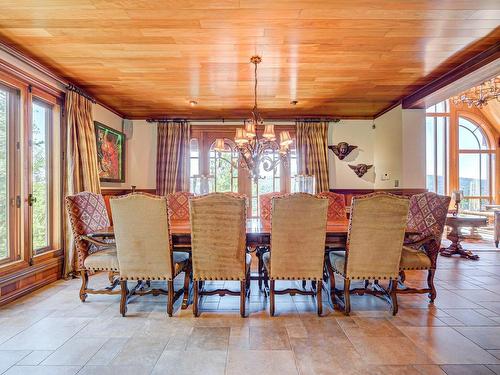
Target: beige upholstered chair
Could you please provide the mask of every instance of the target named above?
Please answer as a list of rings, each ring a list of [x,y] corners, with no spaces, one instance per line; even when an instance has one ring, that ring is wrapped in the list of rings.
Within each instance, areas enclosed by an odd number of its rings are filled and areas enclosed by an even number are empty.
[[[174,292],[174,279],[181,271],[185,271],[184,292],[188,293],[189,286],[190,268],[189,254],[185,252],[173,252],[168,220],[166,198],[135,193],[112,199],[110,202],[113,216],[118,260],[120,267],[121,298],[120,311],[124,317],[126,310],[126,304],[129,297],[134,294],[142,295],[147,294],[164,294],[168,295],[167,313],[172,316],[174,302],[182,293],[183,289]],[[168,290],[158,289],[137,290],[137,287],[129,291],[127,287],[127,280],[137,280],[139,286],[143,281],[158,280],[166,280],[168,285]]]
[[[119,270],[115,244],[89,237],[88,235],[107,228],[110,223],[104,200],[102,195],[89,192],[82,192],[66,197],[65,200],[67,213],[70,220],[76,250],[77,262],[77,269],[80,273],[82,281],[79,295],[82,302],[84,302],[89,294],[117,294],[121,292],[113,290],[118,284],[118,279],[114,276]],[[89,277],[89,272],[98,272],[103,271],[108,272],[111,285],[103,289],[92,289],[88,287]]]
[[[274,317],[275,309],[275,294],[291,294],[316,295],[318,316],[322,314],[322,296],[321,298],[324,263],[328,200],[326,199],[303,193],[298,193],[274,198],[272,208],[271,247],[271,251],[263,254],[264,266],[270,278],[270,313]],[[296,289],[275,290],[275,280],[312,280],[317,282],[316,290],[307,291]]]
[[[199,307],[199,297],[205,295],[240,295],[240,316],[245,317],[245,300],[250,280],[249,276],[251,257],[246,252],[246,203],[244,198],[221,193],[214,193],[204,196],[191,198],[190,205],[191,239],[193,267],[194,293],[193,314],[198,317]],[[207,291],[203,290],[204,282],[208,280],[240,280],[240,292],[222,289]]]
[[[346,252],[330,252],[327,258],[327,267],[329,272],[332,303],[337,304],[337,292],[335,288],[335,274],[338,274],[344,278],[344,310],[347,316],[350,312],[350,293],[382,295],[391,299],[394,316],[398,311],[396,291],[398,275],[409,205],[409,200],[404,197],[400,197],[385,193],[376,193],[370,195],[354,197],[352,203],[348,237],[347,241]],[[367,284],[365,281],[365,288],[361,288],[350,290],[351,280],[375,280],[374,289],[366,289]],[[383,289],[377,285],[380,279],[390,280],[389,290]]]

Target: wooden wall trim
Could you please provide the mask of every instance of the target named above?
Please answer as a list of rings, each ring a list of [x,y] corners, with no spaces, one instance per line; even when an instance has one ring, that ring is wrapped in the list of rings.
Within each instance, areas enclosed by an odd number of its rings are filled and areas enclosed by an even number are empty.
[[[17,299],[57,280],[62,277],[63,262],[64,256],[62,255],[57,256],[5,276],[0,278],[0,307]]]
[[[330,189],[331,192],[342,194],[346,194],[359,195],[368,194],[376,192],[386,192],[398,195],[413,195],[425,192],[428,190],[424,188],[402,188],[400,189]]]
[[[426,105],[423,99],[436,92],[474,72],[500,58],[500,42],[497,43],[446,73],[403,99],[402,104],[403,109],[416,108],[425,108]],[[471,82],[469,87],[475,85],[476,83]]]

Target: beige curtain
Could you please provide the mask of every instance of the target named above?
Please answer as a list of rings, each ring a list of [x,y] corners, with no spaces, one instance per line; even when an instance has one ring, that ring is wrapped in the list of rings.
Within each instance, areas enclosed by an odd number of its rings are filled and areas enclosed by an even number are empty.
[[[172,121],[170,122],[159,122],[157,126],[157,153],[156,176],[156,191],[157,195],[164,195],[179,191],[189,191],[189,153],[190,131],[190,126],[189,122],[183,121]]]
[[[297,129],[296,139],[297,141],[298,169],[300,174],[314,175],[316,180],[316,191],[317,193],[329,190],[328,163],[328,122],[303,122],[297,121],[296,125]]]
[[[92,102],[88,99],[76,92],[68,90],[66,94],[65,107],[65,113],[66,125],[65,129],[66,151],[64,187],[65,196],[84,191],[96,193],[100,193],[100,184],[98,170],[96,142],[94,125],[92,111]],[[76,256],[69,219],[65,216],[65,261],[64,274],[66,277],[73,273]]]

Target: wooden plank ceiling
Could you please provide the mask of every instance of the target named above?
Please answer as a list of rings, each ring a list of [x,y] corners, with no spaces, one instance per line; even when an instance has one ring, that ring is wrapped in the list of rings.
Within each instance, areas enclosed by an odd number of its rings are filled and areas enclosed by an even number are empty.
[[[250,55],[261,54],[263,61],[259,68],[259,106],[265,116],[275,118],[307,116],[371,117],[420,87],[500,40],[500,0],[409,0],[405,1],[357,0],[205,0],[201,1],[95,0],[1,0],[0,5],[0,39],[41,62],[61,76],[79,85],[107,105],[129,118],[160,116],[199,118],[242,118],[248,115],[253,103],[253,67],[249,62]],[[190,99],[199,103],[193,107],[189,105]],[[290,104],[293,99],[299,102],[294,106]]]

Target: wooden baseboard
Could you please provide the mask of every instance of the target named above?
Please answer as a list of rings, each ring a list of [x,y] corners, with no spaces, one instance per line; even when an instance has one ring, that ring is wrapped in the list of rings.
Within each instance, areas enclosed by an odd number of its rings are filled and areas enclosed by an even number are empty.
[[[0,278],[0,307],[17,299],[57,280],[61,278],[63,266],[63,255],[57,257],[51,258]]]

